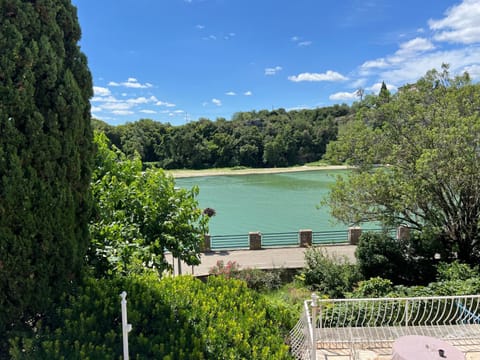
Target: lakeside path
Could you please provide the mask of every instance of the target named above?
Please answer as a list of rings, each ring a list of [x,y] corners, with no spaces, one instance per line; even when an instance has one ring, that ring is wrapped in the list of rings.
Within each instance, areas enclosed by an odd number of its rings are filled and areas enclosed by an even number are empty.
[[[288,167],[268,168],[243,168],[239,169],[231,168],[218,168],[199,170],[190,170],[186,169],[176,170],[165,170],[165,173],[171,175],[175,178],[197,177],[212,176],[227,176],[240,175],[263,174],[288,173],[289,172],[317,171],[326,170],[341,170],[351,168],[344,165],[331,165],[319,166],[305,165],[303,166]]]
[[[307,248],[295,247],[288,247],[286,248],[271,248],[259,250],[230,250],[210,252],[201,254],[201,264],[193,267],[193,275],[198,276],[203,276],[208,275],[210,269],[217,264],[217,261],[223,261],[225,265],[230,261],[235,261],[242,269],[249,268],[269,269],[280,268],[303,268],[305,265],[305,258],[304,253]],[[326,253],[331,256],[341,257],[345,256],[351,263],[355,263],[355,245],[329,245],[320,247],[325,249]],[[192,267],[182,263],[182,274],[192,274]],[[167,254],[167,260],[171,265],[173,261],[171,254]],[[178,274],[177,263],[175,260],[175,274]]]

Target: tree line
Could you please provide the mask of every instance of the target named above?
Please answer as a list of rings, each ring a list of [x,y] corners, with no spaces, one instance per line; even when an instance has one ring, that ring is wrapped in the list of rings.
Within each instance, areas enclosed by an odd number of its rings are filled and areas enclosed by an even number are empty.
[[[256,168],[265,167],[279,167],[303,164],[321,159],[329,142],[336,139],[339,123],[344,122],[353,112],[352,108],[344,104],[329,107],[287,111],[283,109],[242,112],[235,113],[230,121],[220,118],[213,121],[205,118],[179,126],[157,122],[149,119],[142,119],[135,122],[117,126],[111,126],[99,120],[92,121],[94,128],[104,132],[112,143],[130,158],[137,152],[144,163],[153,163],[164,169],[196,169],[243,166]]]

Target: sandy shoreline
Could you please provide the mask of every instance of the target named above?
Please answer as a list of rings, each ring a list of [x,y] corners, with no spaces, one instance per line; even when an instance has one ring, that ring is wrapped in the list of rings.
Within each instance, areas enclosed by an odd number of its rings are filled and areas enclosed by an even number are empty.
[[[303,165],[305,166],[272,168],[257,168],[235,169],[230,168],[195,170],[166,170],[165,172],[171,175],[175,178],[197,177],[210,176],[217,176],[221,175],[225,176],[234,175],[266,174],[297,172],[309,171],[328,170],[339,170],[348,169],[348,166],[340,165],[314,166],[311,166]]]

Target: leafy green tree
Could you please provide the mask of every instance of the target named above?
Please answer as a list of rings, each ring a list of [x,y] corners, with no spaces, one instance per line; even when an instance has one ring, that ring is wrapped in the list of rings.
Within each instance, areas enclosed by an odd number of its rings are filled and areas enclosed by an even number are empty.
[[[142,272],[146,269],[153,269],[159,274],[170,268],[165,258],[165,251],[170,251],[175,258],[179,258],[191,266],[199,263],[200,246],[206,231],[208,216],[204,215],[197,202],[198,188],[188,190],[176,188],[174,179],[158,169],[148,169],[142,172],[142,163],[139,158],[129,159],[117,149],[110,149],[108,141],[103,133],[95,133],[95,142],[98,148],[92,180],[92,191],[96,206],[95,213],[90,225],[92,244],[89,255],[91,262],[99,274],[107,274],[113,272],[124,274]]]
[[[358,268],[363,277],[368,280],[369,278],[379,277],[390,280],[395,284],[402,283],[410,279],[410,275],[405,248],[402,243],[385,233],[378,233],[368,232],[361,235],[359,243],[355,252]]]
[[[357,121],[355,132],[347,131],[329,151],[338,151],[337,158],[343,157],[353,165],[361,166],[347,178],[340,179],[333,189],[327,202],[331,207],[334,217],[346,223],[355,223],[378,221],[389,227],[404,224],[414,229],[430,233],[451,256],[455,255],[462,261],[474,263],[480,259],[480,145],[480,84],[471,84],[468,74],[451,78],[448,72],[448,66],[444,66],[441,71],[431,70],[415,84],[404,87],[379,109],[389,115],[381,128],[374,129],[366,122]],[[351,147],[348,143],[357,142],[368,146]],[[375,167],[375,162],[389,165],[384,167]]]
[[[35,1],[1,0],[0,5],[0,253],[0,334],[6,329],[19,329],[15,325],[34,326],[37,319],[43,316],[51,303],[56,300],[80,274],[88,244],[88,220],[90,209],[89,188],[93,150],[89,100],[93,94],[91,77],[86,60],[78,45],[81,33],[75,9],[69,0],[39,0]],[[4,352],[0,344],[0,354]]]

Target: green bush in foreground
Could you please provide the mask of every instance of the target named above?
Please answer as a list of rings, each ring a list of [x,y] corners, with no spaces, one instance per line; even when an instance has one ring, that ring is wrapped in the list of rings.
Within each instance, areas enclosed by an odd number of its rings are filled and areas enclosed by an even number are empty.
[[[161,280],[153,276],[133,276],[120,278],[96,280],[88,278],[76,296],[65,297],[65,306],[57,310],[57,318],[41,324],[33,338],[13,338],[10,355],[14,359],[120,359],[122,352],[120,296],[121,291],[128,291],[128,321],[134,327],[129,334],[130,358],[138,359],[289,359],[288,347],[284,343],[282,328],[290,328],[284,308],[269,303],[258,294],[248,289],[244,282],[216,277],[212,277],[205,283],[191,277],[165,278]]]
[[[352,291],[354,286],[361,278],[356,266],[350,263],[346,257],[341,257],[333,255],[331,257],[323,248],[312,248],[306,250],[305,254],[306,266],[299,278],[303,281],[305,285],[314,290],[327,295],[332,298],[343,297],[346,292]]]

